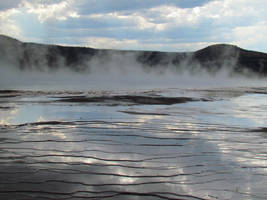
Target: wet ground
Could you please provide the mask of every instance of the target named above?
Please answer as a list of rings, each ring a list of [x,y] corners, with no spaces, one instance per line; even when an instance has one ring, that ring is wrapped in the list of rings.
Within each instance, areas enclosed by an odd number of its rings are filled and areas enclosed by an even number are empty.
[[[124,90],[116,91],[40,91],[0,90],[0,199],[128,199],[238,199],[242,200],[259,199],[267,199],[267,88],[260,88],[236,87],[201,90],[187,89]]]

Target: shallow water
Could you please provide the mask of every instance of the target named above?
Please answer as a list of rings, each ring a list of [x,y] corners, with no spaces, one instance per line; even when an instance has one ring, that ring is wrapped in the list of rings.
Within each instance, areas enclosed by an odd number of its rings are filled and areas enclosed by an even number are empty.
[[[267,127],[267,88],[237,88],[201,89],[174,89],[103,91],[4,91],[0,91],[0,175],[0,199],[139,199],[238,199],[242,200],[257,199],[267,199],[266,185],[267,181]]]

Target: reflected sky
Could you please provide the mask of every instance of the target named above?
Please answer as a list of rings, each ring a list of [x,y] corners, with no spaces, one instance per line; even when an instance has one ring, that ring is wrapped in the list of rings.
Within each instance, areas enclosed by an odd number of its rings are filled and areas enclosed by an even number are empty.
[[[104,103],[68,103],[56,102],[58,94],[47,96],[40,95],[12,98],[1,102],[3,107],[13,103],[13,108],[1,109],[0,146],[1,155],[0,168],[1,177],[0,184],[0,197],[7,199],[57,199],[61,198],[81,199],[91,197],[105,199],[238,199],[267,199],[265,185],[267,181],[266,140],[260,131],[256,132],[251,130],[266,126],[264,111],[266,107],[266,95],[251,94],[223,96],[205,91],[191,91],[190,96],[201,97],[208,95],[212,101],[192,102],[170,105],[118,105],[114,106]],[[177,96],[187,95],[178,91]]]

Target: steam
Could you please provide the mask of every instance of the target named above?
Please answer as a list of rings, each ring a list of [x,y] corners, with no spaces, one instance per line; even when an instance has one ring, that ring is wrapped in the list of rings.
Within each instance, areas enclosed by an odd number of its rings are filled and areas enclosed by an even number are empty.
[[[0,89],[8,88],[13,89],[74,89],[91,90],[100,89],[153,88],[196,88],[219,87],[248,86],[263,85],[265,81],[254,77],[241,76],[233,72],[238,58],[238,54],[232,52],[232,49],[226,49],[221,58],[224,62],[221,68],[217,68],[214,63],[208,61],[206,69],[199,63],[193,60],[191,53],[184,54],[184,58],[180,60],[178,65],[173,63],[174,53],[165,53],[166,60],[160,60],[159,64],[151,65],[148,63],[140,62],[142,52],[128,51],[100,50],[94,55],[79,54],[74,63],[69,64],[68,57],[62,55],[55,51],[51,57],[51,46],[30,44],[28,46],[23,43],[18,43],[15,47],[11,47],[5,51],[5,59],[1,59],[0,67]],[[249,75],[252,73],[243,71],[241,74]],[[144,52],[150,57],[149,52]],[[23,51],[26,47],[27,53]],[[13,52],[12,56],[9,52]]]

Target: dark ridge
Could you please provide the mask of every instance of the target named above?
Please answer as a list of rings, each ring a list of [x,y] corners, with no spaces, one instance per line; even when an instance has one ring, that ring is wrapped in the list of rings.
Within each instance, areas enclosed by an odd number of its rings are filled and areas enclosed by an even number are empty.
[[[215,58],[222,57],[227,57],[232,55],[232,53],[234,53],[240,50],[240,48],[236,46],[232,45],[224,44],[215,44],[217,45],[212,45],[202,49],[195,52],[194,57],[195,58],[201,61],[207,61],[211,60]]]
[[[264,76],[267,74],[267,54],[259,52],[246,50],[240,48],[234,45],[222,44],[216,44],[218,45],[213,45],[197,51],[193,54],[193,59],[197,60],[202,65],[214,70],[233,65],[235,72],[241,72],[245,70],[249,70]]]
[[[149,51],[126,51],[118,50],[98,49],[83,47],[71,47],[55,45],[49,45],[21,42],[8,36],[0,35],[0,65],[14,66],[22,70],[54,71],[62,67],[78,72],[90,71],[91,66],[97,61],[101,66],[108,64],[113,61],[122,62],[122,65],[130,61],[126,60],[130,57],[134,59],[136,63],[141,64],[146,69],[153,69],[158,67],[162,68],[166,68],[170,65],[177,69],[186,69],[193,71],[200,68],[204,69],[213,74],[218,72],[221,68],[229,68],[231,72],[246,75],[251,75],[251,72],[256,75],[263,76],[267,76],[267,54],[259,52],[246,50],[233,45],[225,44],[219,44],[210,46],[194,52],[171,52]],[[120,59],[116,58],[120,55]]]
[[[13,109],[15,107],[5,106],[0,106],[0,110],[6,110]]]
[[[165,116],[169,116],[169,114],[163,113],[158,113],[144,112],[130,111],[118,111],[120,112],[128,114],[139,115],[156,115]]]
[[[17,125],[17,127],[28,126],[32,126],[47,125],[73,125],[73,123],[71,122],[53,121],[41,121],[43,122],[39,122],[29,123],[21,124]]]
[[[267,127],[259,127],[261,128],[253,129],[249,130],[249,132],[260,132],[267,133]]]
[[[240,53],[239,54],[239,58],[238,60],[239,66],[248,66],[246,67],[252,70],[252,71],[256,73],[260,73],[263,75],[267,75],[267,54],[265,53],[258,52],[241,49]],[[239,71],[242,70],[241,67],[238,68]]]
[[[0,35],[0,41],[3,42],[19,43],[22,43],[20,41],[14,38],[1,34]]]
[[[59,102],[80,103],[104,103],[121,102],[133,104],[140,104],[140,105],[144,104],[148,104],[163,105],[169,105],[194,101],[200,100],[198,99],[186,97],[163,97],[159,96],[155,97],[147,96],[139,96],[123,95],[119,95],[117,96],[107,96],[95,97],[77,96],[66,98],[62,98],[58,100],[55,101]],[[205,99],[200,99],[203,100]]]
[[[19,93],[23,91],[18,90],[0,90],[0,94],[6,94],[15,93]]]
[[[0,90],[0,98],[11,98],[21,96],[24,92],[25,94],[25,91],[15,90]]]
[[[0,95],[0,98],[11,98],[21,96],[19,95]]]

